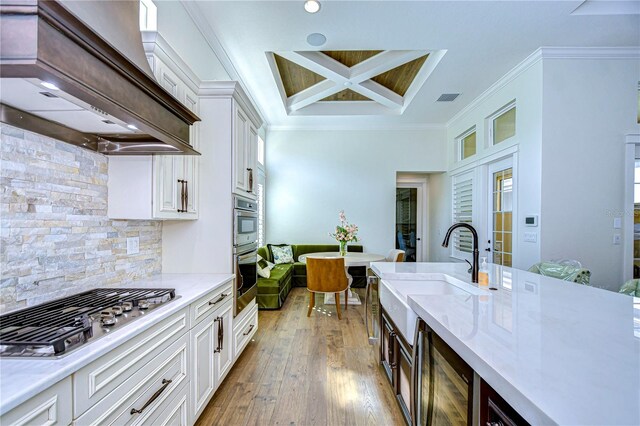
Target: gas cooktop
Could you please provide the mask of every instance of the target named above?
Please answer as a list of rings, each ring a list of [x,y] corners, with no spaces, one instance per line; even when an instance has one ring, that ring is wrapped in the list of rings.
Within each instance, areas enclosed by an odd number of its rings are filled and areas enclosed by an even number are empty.
[[[0,316],[0,356],[7,357],[47,358],[64,356],[83,345],[101,337],[163,305],[176,299],[175,289],[155,289],[116,288],[112,289],[96,289],[44,303]]]

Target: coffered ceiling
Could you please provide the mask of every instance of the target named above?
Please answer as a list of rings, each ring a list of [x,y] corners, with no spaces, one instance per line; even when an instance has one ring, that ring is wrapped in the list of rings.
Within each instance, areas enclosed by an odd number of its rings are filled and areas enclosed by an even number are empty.
[[[445,52],[414,51],[344,50],[333,51],[267,52],[267,57],[286,112],[290,115],[364,115],[402,114]]]
[[[240,77],[269,124],[276,128],[409,128],[442,125],[509,71],[540,47],[579,47],[640,46],[640,16],[628,8],[624,11],[593,9],[585,10],[583,1],[364,1],[358,0],[344,1],[320,0],[323,8],[316,14],[305,13],[302,0],[276,1],[185,1],[181,3],[214,46],[218,42],[232,67],[231,75]],[[388,62],[385,69],[371,66],[371,75],[357,74],[360,68],[366,68],[383,57],[399,59],[396,63]],[[308,44],[307,37],[313,33],[322,33],[327,42],[317,48]],[[453,102],[436,102],[442,93],[461,93]],[[398,58],[409,51],[414,57]]]

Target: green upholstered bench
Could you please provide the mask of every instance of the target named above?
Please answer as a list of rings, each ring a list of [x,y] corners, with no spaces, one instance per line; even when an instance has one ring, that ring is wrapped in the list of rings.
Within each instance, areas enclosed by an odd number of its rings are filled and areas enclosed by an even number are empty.
[[[275,266],[271,271],[270,278],[258,277],[257,283],[258,287],[257,302],[260,309],[277,309],[281,308],[288,294],[293,286],[302,287],[306,287],[306,264],[298,261],[300,255],[316,252],[337,252],[340,247],[336,244],[332,245],[308,244],[302,245],[291,245],[295,263],[291,264],[280,264]],[[364,287],[366,283],[366,268],[362,267],[351,267],[348,272],[353,278],[352,287]],[[267,246],[263,246],[258,249],[258,254],[263,258],[271,262],[274,262],[271,253]],[[349,252],[363,252],[363,247],[360,245],[348,245],[347,247]]]

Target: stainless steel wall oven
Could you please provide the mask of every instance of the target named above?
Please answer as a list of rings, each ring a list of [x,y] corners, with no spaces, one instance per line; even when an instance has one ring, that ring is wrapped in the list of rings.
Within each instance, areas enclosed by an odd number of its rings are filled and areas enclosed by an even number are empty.
[[[234,316],[236,316],[257,296],[257,233],[258,215],[256,202],[245,198],[236,196],[234,199],[234,209],[233,213],[234,221],[233,249],[234,271],[236,278],[234,289]]]

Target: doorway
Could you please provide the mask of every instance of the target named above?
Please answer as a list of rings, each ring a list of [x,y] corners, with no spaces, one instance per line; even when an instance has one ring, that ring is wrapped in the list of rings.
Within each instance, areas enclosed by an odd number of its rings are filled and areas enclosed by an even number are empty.
[[[513,266],[514,228],[513,218],[514,202],[514,186],[513,158],[508,158],[489,165],[488,172],[489,189],[488,194],[488,226],[489,246],[486,250],[488,262],[509,267]]]
[[[427,184],[426,177],[402,177],[398,176],[396,187],[396,206],[395,239],[394,248],[405,251],[404,262],[419,262],[424,261],[425,252],[424,247],[425,239],[424,232],[426,225],[426,188]]]

